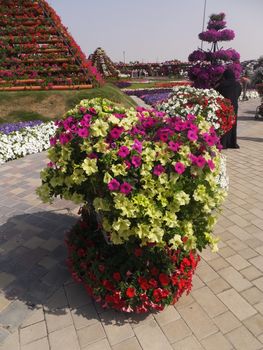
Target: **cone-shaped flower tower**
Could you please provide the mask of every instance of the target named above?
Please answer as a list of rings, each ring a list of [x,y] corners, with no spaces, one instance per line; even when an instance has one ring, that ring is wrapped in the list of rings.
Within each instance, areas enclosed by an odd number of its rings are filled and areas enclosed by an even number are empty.
[[[194,82],[194,86],[198,88],[213,88],[226,68],[231,68],[234,72],[237,79],[241,74],[240,56],[238,52],[231,48],[227,49],[219,48],[219,43],[223,41],[229,41],[235,38],[234,30],[226,29],[225,13],[221,13],[219,14],[212,14],[208,23],[206,31],[200,33],[199,36],[200,40],[211,43],[211,49],[206,51],[199,49],[192,52],[189,56],[189,61],[194,63],[193,64],[189,71],[189,78]]]
[[[112,61],[111,60],[107,55],[103,49],[99,47],[95,50],[93,54],[89,56],[90,61],[91,59],[92,64],[98,71],[102,76],[106,78],[113,77],[117,77],[119,73],[119,72]]]
[[[33,0],[0,0],[0,90],[24,90],[28,89],[37,90],[53,88],[58,89],[81,88],[87,88],[96,85],[102,81],[101,77],[86,57],[62,23],[60,19],[51,6],[44,0],[35,1]]]

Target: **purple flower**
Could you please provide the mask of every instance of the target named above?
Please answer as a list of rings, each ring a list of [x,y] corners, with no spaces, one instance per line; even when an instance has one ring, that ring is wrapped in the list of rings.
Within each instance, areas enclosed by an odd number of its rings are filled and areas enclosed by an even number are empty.
[[[3,134],[8,134],[12,132],[18,131],[26,127],[34,127],[38,125],[41,125],[43,122],[39,120],[34,120],[36,121],[19,122],[15,123],[5,123],[0,125],[0,132],[5,133]],[[56,123],[55,124],[56,126]]]
[[[120,187],[120,183],[115,179],[113,179],[108,183],[108,187],[110,191],[118,191]]]
[[[130,153],[130,149],[129,151],[128,147],[124,146],[121,146],[118,152],[118,155],[122,158],[126,158]]]
[[[188,60],[191,62],[201,61],[205,61],[206,59],[206,52],[205,52],[201,50],[196,50],[194,51],[189,55]]]
[[[154,175],[159,176],[165,171],[165,169],[162,165],[158,164],[160,165],[156,165],[153,170]]]
[[[179,174],[180,174],[184,173],[185,169],[185,167],[183,163],[179,162],[177,162],[174,167],[175,171]]]
[[[126,195],[127,195],[132,191],[132,187],[128,182],[124,182],[120,187],[120,192]]]
[[[142,160],[141,162],[141,157],[137,156],[133,156],[131,160],[131,162],[135,168],[136,168],[140,167]]]

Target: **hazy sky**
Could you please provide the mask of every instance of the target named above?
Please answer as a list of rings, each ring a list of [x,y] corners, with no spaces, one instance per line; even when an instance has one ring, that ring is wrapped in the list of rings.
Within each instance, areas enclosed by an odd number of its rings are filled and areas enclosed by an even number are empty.
[[[113,61],[122,61],[125,53],[126,62],[135,60],[147,62],[154,62],[174,59],[187,60],[189,53],[200,46],[198,35],[202,30],[204,0],[48,0],[62,20],[84,52],[88,55],[98,47],[102,47]],[[207,0],[205,26],[211,13],[226,12],[227,28],[235,30],[236,38],[229,42],[221,43],[224,48],[233,48],[240,52],[242,60],[253,59],[263,55],[263,0]]]

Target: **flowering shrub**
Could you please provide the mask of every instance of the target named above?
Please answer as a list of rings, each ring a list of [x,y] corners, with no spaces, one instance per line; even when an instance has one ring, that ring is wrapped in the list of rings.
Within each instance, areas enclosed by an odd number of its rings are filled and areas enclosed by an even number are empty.
[[[208,23],[207,30],[199,34],[199,39],[213,44],[212,45],[211,49],[207,51],[200,49],[193,51],[189,56],[189,61],[194,63],[190,68],[188,73],[190,80],[194,81],[194,86],[198,88],[214,88],[226,68],[231,69],[234,73],[237,79],[239,78],[242,68],[239,61],[240,57],[239,53],[233,49],[219,49],[218,43],[221,41],[229,41],[235,38],[235,34],[233,30],[225,29],[226,24],[225,20],[225,14],[223,13],[211,15]]]
[[[222,97],[219,93],[212,89],[199,89],[192,87],[176,87],[170,95],[168,99],[157,106],[158,109],[172,116],[175,115],[179,115],[186,120],[188,114],[192,114],[197,115],[201,114],[208,122],[212,124],[218,135],[221,135],[230,130],[234,124],[236,116],[230,101]]]
[[[22,157],[26,155],[40,152],[49,148],[50,144],[49,139],[54,136],[56,128],[54,122],[42,123],[31,122],[22,123],[23,127],[20,128],[21,124],[17,123],[14,128],[11,125],[3,124],[0,129],[0,165],[7,161]]]
[[[199,260],[197,252],[210,244],[213,251],[217,251],[217,238],[213,237],[212,231],[217,215],[217,210],[226,196],[226,190],[222,178],[220,147],[219,139],[213,126],[205,120],[201,113],[197,116],[190,114],[183,118],[158,111],[141,108],[127,110],[104,99],[97,98],[92,100],[84,100],[65,115],[64,119],[57,122],[57,132],[51,139],[51,147],[48,153],[50,161],[45,169],[41,173],[42,185],[36,190],[42,200],[47,202],[58,196],[82,204],[81,219],[73,228],[66,239],[69,253],[68,265],[76,281],[83,283],[88,293],[104,306],[127,312],[145,312],[152,309],[162,310],[164,306],[177,301],[184,291],[190,292],[192,276]]]
[[[192,285],[192,277],[198,263],[199,257],[193,250],[186,254],[183,250],[174,250],[166,246],[162,248],[152,245],[141,247],[135,244],[123,245],[108,245],[104,240],[102,231],[98,228],[96,220],[88,214],[88,211],[82,210],[82,217],[70,232],[66,240],[69,254],[68,263],[73,278],[78,282],[82,282],[90,295],[105,308],[110,307],[121,311],[142,313],[152,310],[163,310],[165,306],[176,302],[184,291],[190,292]]]

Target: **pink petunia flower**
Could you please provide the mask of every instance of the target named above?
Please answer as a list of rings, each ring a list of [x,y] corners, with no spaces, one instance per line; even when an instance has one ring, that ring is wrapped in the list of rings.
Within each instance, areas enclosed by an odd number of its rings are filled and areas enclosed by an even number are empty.
[[[162,165],[158,164],[160,165],[156,165],[153,170],[154,175],[160,176],[165,170],[165,169]]]
[[[169,145],[169,147],[172,151],[177,152],[180,148],[180,144],[178,142],[170,141],[168,145]]]
[[[141,157],[137,156],[133,156],[131,160],[131,162],[135,168],[136,168],[140,167],[142,160],[141,162]]]
[[[186,116],[187,120],[188,120],[192,121],[196,119],[196,116],[192,114],[189,114]]]
[[[83,138],[87,138],[89,136],[89,132],[87,128],[79,128],[77,131],[78,135]]]
[[[59,140],[62,145],[63,145],[71,141],[72,137],[72,135],[70,134],[62,133],[61,135],[60,133]]]
[[[143,152],[142,151],[142,144],[139,140],[135,139],[132,148],[138,152],[139,153]]]
[[[128,147],[124,146],[121,146],[118,152],[118,155],[122,158],[126,158],[130,153],[130,149],[129,151]]]
[[[132,187],[128,182],[124,182],[120,187],[120,192],[126,195],[127,195],[132,191]]]
[[[196,164],[198,167],[203,168],[206,163],[206,161],[204,157],[200,156],[198,156],[196,160]]]
[[[124,161],[124,162],[126,166],[127,169],[130,169],[131,167],[131,163],[127,160]]]
[[[185,167],[183,163],[179,162],[177,162],[174,167],[175,171],[179,174],[180,174],[184,173],[185,169]]]
[[[195,131],[191,130],[189,130],[187,134],[188,139],[191,141],[196,141],[198,138],[198,136]]]
[[[50,144],[51,146],[55,146],[56,144],[57,138],[55,137],[51,137],[50,140]]]
[[[118,139],[121,135],[123,131],[123,128],[119,127],[117,127],[113,128],[110,132],[110,136],[114,139]]]
[[[213,161],[212,160],[208,160],[207,163],[211,171],[213,171],[215,169],[215,165]]]
[[[110,191],[118,191],[120,187],[120,183],[115,179],[113,179],[108,183],[108,187]]]

